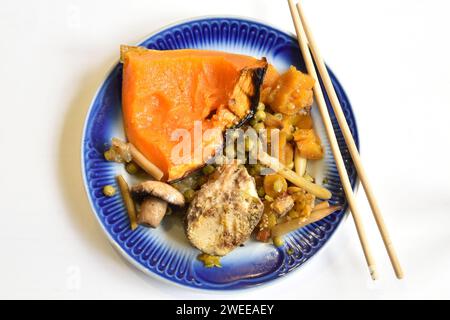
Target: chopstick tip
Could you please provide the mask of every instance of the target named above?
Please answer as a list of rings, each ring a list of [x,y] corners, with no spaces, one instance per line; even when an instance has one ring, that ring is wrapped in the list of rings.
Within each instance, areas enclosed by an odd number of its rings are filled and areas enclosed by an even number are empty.
[[[376,270],[375,266],[371,265],[373,266],[369,266],[369,269],[372,280],[374,281],[378,280],[378,274]]]

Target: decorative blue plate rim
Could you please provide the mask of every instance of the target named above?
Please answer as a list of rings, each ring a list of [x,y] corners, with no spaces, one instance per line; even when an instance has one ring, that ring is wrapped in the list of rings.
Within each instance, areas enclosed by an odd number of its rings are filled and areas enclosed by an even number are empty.
[[[226,283],[211,283],[200,278],[188,281],[184,279],[178,279],[145,266],[134,257],[130,255],[129,249],[125,248],[124,244],[120,244],[107,227],[99,212],[100,209],[95,202],[94,197],[97,196],[90,184],[91,179],[88,175],[89,157],[87,157],[89,151],[87,147],[90,142],[87,138],[88,131],[92,128],[95,108],[97,101],[109,83],[112,75],[120,67],[118,62],[111,67],[94,96],[87,112],[81,143],[81,165],[84,187],[91,207],[102,229],[113,247],[119,251],[126,260],[138,269],[148,275],[159,275],[158,279],[163,279],[171,283],[186,286],[197,289],[207,289],[218,290],[241,289],[249,288],[265,284],[286,275],[304,264],[327,244],[329,239],[340,225],[343,219],[347,214],[347,205],[344,200],[344,209],[333,215],[332,227],[321,241],[317,248],[313,248],[313,253],[307,255],[288,269],[279,268],[273,272],[260,277],[239,279]],[[281,31],[276,27],[261,21],[251,18],[226,15],[228,16],[205,16],[182,20],[163,27],[151,33],[142,41],[138,45],[144,44],[153,38],[171,30],[194,24],[220,22],[241,22],[267,29],[288,38],[295,39],[293,33]],[[356,143],[359,149],[358,130],[351,106],[347,95],[332,71],[329,69],[331,78],[344,109]],[[356,189],[359,183],[353,167],[342,141],[338,139],[349,171],[353,188]],[[332,111],[331,114],[335,130],[340,133]],[[147,241],[147,245],[151,247],[153,245],[152,241]],[[331,109],[327,96],[326,98],[329,109]],[[144,238],[144,231],[139,234]],[[303,229],[295,232],[300,234]],[[300,248],[298,253],[303,254]],[[191,265],[196,263],[190,260]],[[165,248],[166,252],[172,250]],[[284,255],[283,262],[287,259]],[[193,275],[198,278],[198,273]],[[192,255],[186,259],[192,259]],[[309,228],[305,233],[310,232]]]

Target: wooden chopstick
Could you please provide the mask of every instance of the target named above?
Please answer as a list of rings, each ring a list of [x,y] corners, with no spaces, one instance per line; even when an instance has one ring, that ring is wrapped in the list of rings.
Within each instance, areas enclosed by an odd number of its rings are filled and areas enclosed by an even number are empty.
[[[395,273],[398,279],[402,279],[404,274],[394,247],[382,215],[376,200],[367,176],[362,163],[361,158],[350,130],[338,98],[327,70],[324,61],[321,56],[311,31],[308,24],[302,8],[299,1],[297,8],[303,28],[305,31],[307,40],[314,59],[332,106],[347,146],[349,150],[357,171],[360,180],[365,192],[377,225]]]
[[[314,92],[319,111],[328,137],[341,181],[352,215],[360,242],[363,250],[370,274],[374,281],[378,278],[374,259],[371,253],[359,211],[357,207],[351,184],[343,160],[328,112],[327,107],[318,78],[307,42],[305,32],[302,26],[298,13],[292,0],[288,0],[289,7],[296,31],[299,44],[307,69],[308,73],[315,79]]]

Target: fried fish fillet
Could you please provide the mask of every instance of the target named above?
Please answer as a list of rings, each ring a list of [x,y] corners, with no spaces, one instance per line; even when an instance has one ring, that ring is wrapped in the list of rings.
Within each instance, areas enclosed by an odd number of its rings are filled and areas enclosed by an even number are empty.
[[[239,166],[235,163],[220,166],[198,192],[188,208],[186,219],[186,230],[187,236],[192,245],[208,255],[222,256],[227,254],[248,239],[261,218],[264,206],[257,194],[254,180],[248,173],[244,166]]]

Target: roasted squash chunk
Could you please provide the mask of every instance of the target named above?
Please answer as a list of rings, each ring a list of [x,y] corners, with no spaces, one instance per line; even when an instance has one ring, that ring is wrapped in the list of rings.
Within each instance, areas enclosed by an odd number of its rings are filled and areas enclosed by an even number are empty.
[[[268,65],[266,60],[248,59],[249,65],[242,67],[231,61],[227,54],[197,52],[193,49],[183,53],[177,51],[161,51],[141,49],[122,49],[121,58],[123,65],[122,107],[125,131],[128,139],[146,157],[164,172],[164,180],[171,181],[180,179],[190,172],[200,167],[223,145],[223,131],[227,128],[238,125],[248,118],[259,103],[260,91]],[[179,148],[181,141],[183,148]]]
[[[322,159],[324,154],[320,139],[315,132],[314,129],[298,129],[293,135],[297,146],[300,152],[301,157],[314,160]]]
[[[308,75],[298,71],[295,67],[291,66],[288,71],[281,75],[270,88],[268,87],[263,90],[262,97],[263,103],[268,104],[275,112],[279,112],[288,115],[293,115],[299,112],[299,110],[312,106],[313,100],[313,93],[312,89],[315,82],[313,78]]]
[[[150,50],[144,47],[128,46],[122,45],[120,49],[121,53],[120,60],[123,62],[127,53],[132,52],[135,54],[146,56],[146,59],[173,58],[182,57],[206,57],[217,56],[221,57],[231,64],[237,69],[240,70],[253,64],[258,63],[258,59],[250,56],[219,51],[209,50],[188,49],[170,50],[162,51],[164,50]],[[267,71],[264,78],[263,85],[264,88],[268,87],[272,87],[280,75],[274,66],[268,63]]]

